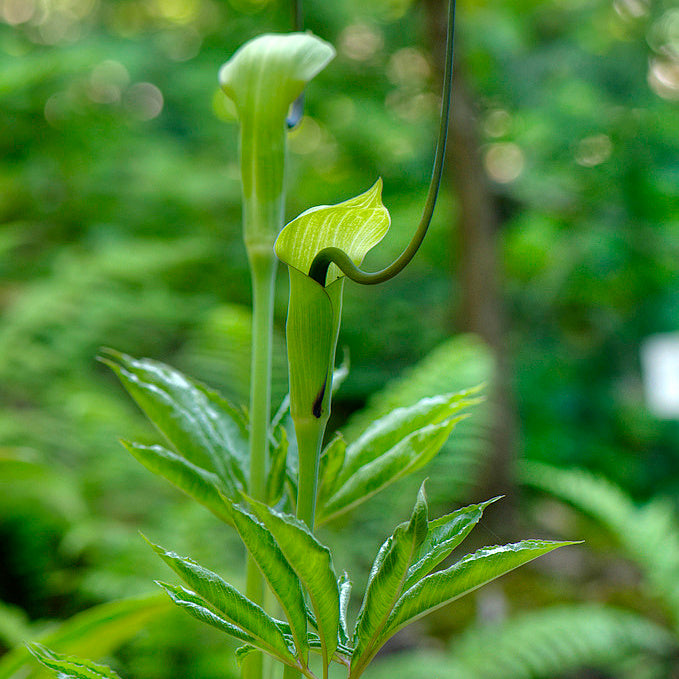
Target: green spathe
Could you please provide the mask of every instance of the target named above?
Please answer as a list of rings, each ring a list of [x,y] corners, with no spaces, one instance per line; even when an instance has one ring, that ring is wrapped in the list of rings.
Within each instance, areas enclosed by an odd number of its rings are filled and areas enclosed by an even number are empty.
[[[315,518],[320,449],[329,414],[333,371],[340,322],[344,275],[334,266],[330,268],[323,286],[307,274],[317,253],[328,247],[341,248],[358,266],[367,252],[386,234],[390,224],[389,214],[381,200],[382,181],[378,180],[367,192],[337,205],[312,208],[288,224],[281,232],[275,244],[276,255],[288,266],[290,277],[290,295],[286,330],[290,387],[290,407],[298,445],[299,467],[297,515],[312,529]]]
[[[335,50],[330,44],[309,33],[265,34],[252,39],[240,48],[220,69],[219,79],[222,89],[235,105],[241,128],[241,166],[244,206],[244,237],[249,254],[260,252],[270,254],[273,242],[283,222],[284,173],[286,152],[286,117],[290,106],[302,92],[306,83],[321,71],[334,56]]]
[[[320,285],[307,275],[316,254],[328,246],[343,249],[357,265],[361,263],[367,252],[383,238],[390,226],[390,216],[381,199],[382,181],[378,180],[367,192],[336,205],[316,207],[304,212],[282,230],[275,244],[275,253],[290,269],[290,298],[287,326],[288,353],[290,377],[291,411],[294,418],[314,417],[318,419],[328,414],[331,380],[340,320],[344,275],[334,265],[329,268],[325,286]]]

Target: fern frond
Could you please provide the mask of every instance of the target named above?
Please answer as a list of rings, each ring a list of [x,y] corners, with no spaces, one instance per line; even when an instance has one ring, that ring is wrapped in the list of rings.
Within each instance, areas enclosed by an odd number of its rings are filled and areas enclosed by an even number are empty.
[[[412,405],[422,398],[469,389],[478,385],[492,383],[494,372],[494,359],[488,346],[478,337],[471,335],[460,335],[449,339],[437,347],[417,364],[389,383],[370,398],[367,406],[351,418],[348,424],[342,431],[347,441],[355,441],[369,424],[397,408]],[[428,467],[428,473],[445,491],[446,498],[437,498],[433,483],[428,489],[432,502],[436,503],[438,499],[448,502],[469,500],[469,493],[476,483],[489,449],[490,409],[486,402],[474,407],[472,417],[457,425],[454,435],[444,446],[438,456]]]
[[[664,499],[655,499],[643,506],[638,507],[624,491],[609,481],[582,470],[563,470],[539,463],[524,463],[522,482],[546,491],[564,500],[576,508],[592,517],[609,531],[624,550],[627,556],[637,564],[644,576],[648,589],[668,610],[672,617],[675,628],[679,632],[679,525],[670,503]]]
[[[452,644],[448,652],[404,653],[375,664],[368,679],[389,679],[395,676],[406,676],[410,679],[543,679],[549,679],[584,667],[609,669],[631,659],[667,656],[675,646],[675,641],[664,628],[635,613],[610,607],[586,604],[582,605],[565,605],[517,615],[500,624],[471,628]]]

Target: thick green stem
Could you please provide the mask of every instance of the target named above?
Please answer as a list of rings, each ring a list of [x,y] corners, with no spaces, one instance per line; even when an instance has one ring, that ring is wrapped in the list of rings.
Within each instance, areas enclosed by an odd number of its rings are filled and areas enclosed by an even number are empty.
[[[277,262],[273,250],[273,239],[283,226],[284,198],[281,174],[277,172],[280,182],[272,182],[271,167],[274,163],[258,158],[251,145],[246,144],[247,135],[243,135],[241,152],[244,183],[243,200],[245,242],[250,265],[253,295],[253,313],[250,406],[250,466],[249,495],[258,501],[267,502],[266,494],[268,461],[268,431],[271,415],[271,377],[274,291]],[[265,591],[262,575],[252,558],[248,556],[246,578],[246,595],[254,602],[263,606]],[[253,652],[244,660],[242,668],[242,679],[263,679],[262,654]],[[280,154],[285,158],[284,142]]]
[[[305,418],[294,422],[298,448],[299,466],[297,504],[297,517],[305,522],[310,530],[314,529],[317,493],[319,461],[322,442],[328,418],[327,416],[319,418]]]
[[[253,293],[253,324],[250,407],[250,475],[249,494],[257,500],[267,502],[266,487],[268,461],[268,430],[270,419],[272,325],[273,321],[273,300],[276,266],[276,262],[272,254],[258,253],[250,253]],[[265,592],[263,578],[254,560],[248,555],[246,578],[246,594],[253,602],[263,605]],[[254,652],[244,660],[242,673],[243,679],[262,679],[262,655]]]

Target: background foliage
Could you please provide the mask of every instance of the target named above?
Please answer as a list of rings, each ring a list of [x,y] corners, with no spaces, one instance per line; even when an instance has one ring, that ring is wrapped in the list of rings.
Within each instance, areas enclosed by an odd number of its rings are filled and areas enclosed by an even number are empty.
[[[8,650],[50,619],[61,619],[99,602],[148,592],[159,567],[136,530],[238,577],[241,557],[233,558],[235,541],[203,512],[155,481],[120,448],[118,437],[154,442],[154,434],[95,357],[101,345],[169,362],[241,401],[247,382],[249,283],[241,238],[236,136],[216,89],[217,67],[248,37],[266,30],[289,30],[289,9],[280,2],[252,0],[0,0],[0,334],[0,648]],[[654,418],[644,406],[638,355],[640,343],[649,333],[676,330],[679,313],[679,116],[679,13],[669,0],[468,0],[459,6],[459,77],[471,94],[480,155],[502,226],[494,236],[499,259],[522,458],[584,468],[612,479],[638,503],[663,495],[676,512],[679,495],[679,425]],[[390,238],[367,259],[377,267],[399,253],[418,217],[428,180],[438,92],[424,3],[401,0],[305,2],[306,26],[338,47],[338,57],[308,91],[306,118],[291,138],[290,218],[312,205],[334,203],[363,191],[382,175],[393,224]],[[371,396],[465,325],[462,309],[456,199],[444,191],[430,235],[412,267],[390,284],[367,290],[347,285],[341,342],[350,350],[352,369],[335,401],[335,424],[341,424],[369,399],[374,413],[388,406],[390,396]],[[479,618],[584,598],[628,603],[637,583],[597,530],[541,495],[527,493],[518,504],[518,518],[526,523],[549,507],[552,528],[564,537],[588,537],[590,547],[548,573],[511,576],[503,593],[438,614],[422,631],[442,641]],[[218,676],[233,663],[229,652],[203,631],[187,645],[184,621],[176,620],[122,648],[116,662],[130,676]],[[439,502],[475,499],[484,479],[479,455],[472,455],[468,474],[432,475]],[[344,545],[348,559],[368,564],[394,516],[364,527],[365,540]],[[451,384],[465,388],[484,373],[488,355],[479,347],[468,360],[452,361]],[[399,488],[371,506],[405,520]],[[276,401],[287,391],[283,359],[277,367]],[[277,322],[284,323],[286,284],[281,275]],[[658,622],[664,613],[637,602]],[[348,426],[357,430],[363,416],[354,415]]]

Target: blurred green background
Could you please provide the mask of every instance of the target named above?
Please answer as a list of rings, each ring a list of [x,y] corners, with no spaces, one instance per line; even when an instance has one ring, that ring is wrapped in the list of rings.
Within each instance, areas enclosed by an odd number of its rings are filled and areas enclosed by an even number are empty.
[[[239,400],[247,387],[249,278],[240,228],[237,128],[227,117],[216,83],[218,68],[244,40],[264,31],[289,31],[291,8],[275,0],[0,0],[0,630],[0,654],[49,624],[102,602],[151,591],[162,570],[137,531],[231,574],[237,583],[242,556],[235,541],[210,517],[139,467],[118,444],[119,437],[155,441],[153,432],[96,356],[102,345],[168,362]],[[518,486],[516,467],[523,460],[581,467],[609,479],[638,504],[663,496],[675,512],[679,503],[679,422],[654,416],[644,402],[639,348],[648,335],[679,330],[679,9],[669,0],[460,0],[458,11],[456,83],[448,170],[430,234],[413,264],[399,278],[374,290],[347,285],[341,341],[351,358],[351,374],[336,397],[334,426],[341,426],[389,382],[455,334],[472,332],[484,339],[496,361],[489,429],[474,474],[450,489],[448,506],[500,492],[510,497],[489,521],[485,543],[563,528],[568,538],[587,537],[589,547],[553,571],[510,581],[502,595],[503,617],[547,603],[581,600],[622,601],[663,623],[663,610],[636,600],[637,580],[618,574],[625,564],[602,532],[563,506]],[[428,184],[437,120],[444,3],[436,0],[305,1],[305,26],[337,46],[337,59],[308,87],[305,119],[290,138],[288,217],[314,205],[335,203],[362,192],[382,175],[393,224],[389,236],[365,264],[376,269],[399,253],[417,223]],[[180,616],[150,627],[113,661],[130,678],[218,677],[235,673],[232,647]],[[374,505],[381,518],[344,548],[360,582],[378,544],[406,506],[395,491]],[[470,599],[419,630],[415,643],[441,643],[474,623],[482,606]],[[467,337],[461,365],[472,380],[488,356],[482,345]],[[277,325],[284,326],[287,286],[283,270],[277,295]],[[279,360],[274,391],[278,400],[285,392],[285,367]],[[469,386],[459,374],[450,384]]]

